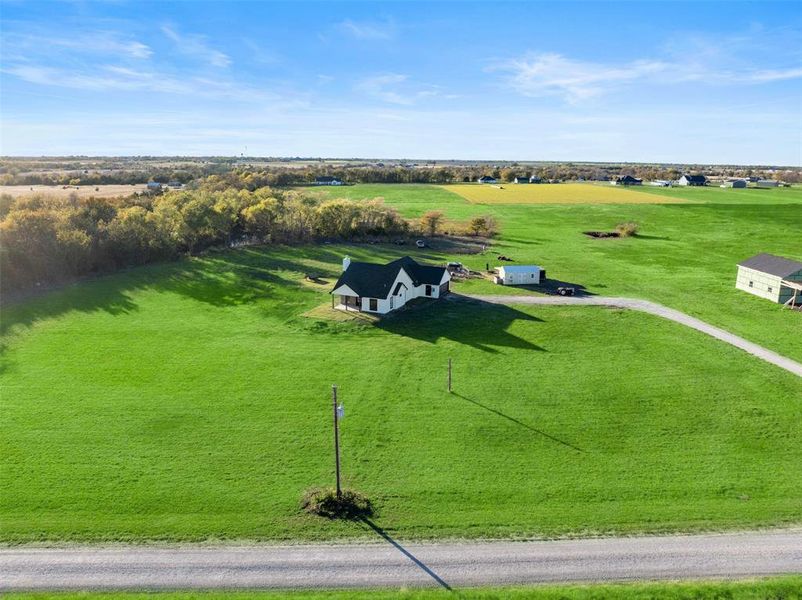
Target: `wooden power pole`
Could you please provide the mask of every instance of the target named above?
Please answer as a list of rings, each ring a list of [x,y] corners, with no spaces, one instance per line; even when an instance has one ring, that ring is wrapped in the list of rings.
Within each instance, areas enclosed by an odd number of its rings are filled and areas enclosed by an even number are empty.
[[[342,494],[341,490],[340,467],[339,434],[338,420],[339,421],[337,398],[337,386],[332,384],[333,414],[334,436],[335,456],[336,478],[336,496],[339,501]]]

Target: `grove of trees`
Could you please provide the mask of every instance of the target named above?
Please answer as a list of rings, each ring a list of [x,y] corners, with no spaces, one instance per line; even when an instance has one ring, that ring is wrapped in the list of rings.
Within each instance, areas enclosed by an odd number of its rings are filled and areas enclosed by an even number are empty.
[[[306,190],[285,190],[267,187],[251,190],[225,186],[213,176],[194,189],[151,196],[133,196],[121,198],[79,198],[73,194],[67,198],[35,194],[14,199],[8,195],[0,195],[0,272],[4,294],[71,280],[77,277],[197,253],[209,247],[244,243],[289,244],[324,240],[391,239],[424,231],[418,221],[407,221],[380,199],[359,202],[340,199],[327,199]],[[441,215],[425,227],[426,233],[436,234],[444,222]],[[492,233],[491,228],[471,227],[470,232],[476,235]],[[452,224],[451,231],[469,232],[468,225]]]

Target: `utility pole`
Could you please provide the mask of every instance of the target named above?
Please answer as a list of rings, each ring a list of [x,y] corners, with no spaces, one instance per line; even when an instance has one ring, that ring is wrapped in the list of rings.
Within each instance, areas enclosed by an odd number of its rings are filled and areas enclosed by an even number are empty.
[[[448,360],[448,384],[447,382],[448,392],[451,393],[452,391],[452,360],[450,357]]]
[[[332,384],[333,413],[334,435],[335,455],[336,477],[336,496],[337,500],[341,499],[342,492],[341,492],[340,469],[339,435],[339,429],[338,425],[339,419],[337,400],[337,386]]]

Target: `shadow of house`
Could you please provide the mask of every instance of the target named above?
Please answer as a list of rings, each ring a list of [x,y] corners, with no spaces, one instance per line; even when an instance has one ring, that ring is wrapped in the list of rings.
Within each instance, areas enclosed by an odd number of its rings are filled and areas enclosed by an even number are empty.
[[[498,353],[497,347],[544,351],[545,349],[507,331],[512,323],[518,321],[540,322],[542,319],[509,306],[491,303],[459,296],[446,296],[447,302],[429,302],[419,308],[414,306],[382,317],[375,326],[390,333],[431,343],[444,339],[492,353]]]

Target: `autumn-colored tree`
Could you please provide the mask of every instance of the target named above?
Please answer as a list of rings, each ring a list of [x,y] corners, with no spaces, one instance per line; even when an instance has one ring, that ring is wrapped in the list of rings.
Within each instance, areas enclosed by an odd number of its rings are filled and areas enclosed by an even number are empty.
[[[438,211],[428,211],[421,217],[420,222],[421,228],[431,236],[434,236],[442,223],[444,216],[442,212]]]

